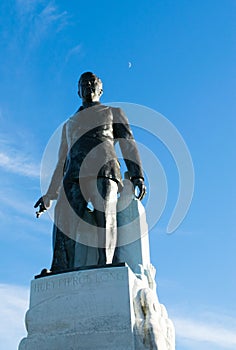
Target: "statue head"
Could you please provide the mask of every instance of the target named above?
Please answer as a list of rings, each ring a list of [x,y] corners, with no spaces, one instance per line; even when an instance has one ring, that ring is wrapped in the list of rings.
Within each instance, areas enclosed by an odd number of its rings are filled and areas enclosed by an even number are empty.
[[[88,102],[86,103],[92,102],[98,102],[103,92],[101,79],[97,77],[94,73],[90,72],[84,72],[80,77],[78,84],[78,95],[82,98],[83,102]]]

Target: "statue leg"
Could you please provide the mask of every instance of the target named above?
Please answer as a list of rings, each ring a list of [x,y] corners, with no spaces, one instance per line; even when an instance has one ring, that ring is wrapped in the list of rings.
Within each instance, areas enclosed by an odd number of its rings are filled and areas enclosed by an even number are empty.
[[[99,256],[98,265],[103,265],[108,263],[112,263],[112,261],[117,241],[117,227],[116,216],[117,194],[117,183],[109,178],[104,178],[100,177],[96,180],[91,180],[89,188],[91,201],[94,207],[95,220],[97,225],[98,235],[98,250]]]
[[[62,271],[68,269],[74,268],[75,248],[75,240],[79,218],[83,217],[87,204],[87,203],[82,194],[78,182],[66,181],[64,183],[64,187],[60,192],[55,209],[54,218],[54,226],[53,231],[54,241],[54,248],[52,264],[51,269],[53,271]]]
[[[64,270],[68,268],[69,268],[69,266],[65,247],[65,243],[66,235],[57,227],[55,223],[54,222],[53,231],[53,256],[51,268],[51,271],[56,272]]]

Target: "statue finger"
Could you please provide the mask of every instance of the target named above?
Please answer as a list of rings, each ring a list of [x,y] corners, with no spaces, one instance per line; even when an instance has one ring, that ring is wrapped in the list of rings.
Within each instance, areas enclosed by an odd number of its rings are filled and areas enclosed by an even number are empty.
[[[142,185],[140,189],[140,197],[139,195],[140,198],[138,199],[142,200],[146,194],[146,186],[144,186]]]
[[[38,201],[35,203],[34,208],[37,208],[42,202],[42,197],[40,197]]]
[[[41,203],[39,208],[40,212],[43,212],[47,210],[47,209],[44,204],[43,202]]]

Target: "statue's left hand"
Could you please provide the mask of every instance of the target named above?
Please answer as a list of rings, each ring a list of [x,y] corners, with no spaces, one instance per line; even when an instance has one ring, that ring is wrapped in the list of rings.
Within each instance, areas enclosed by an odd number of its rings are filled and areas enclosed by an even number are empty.
[[[142,200],[144,197],[146,193],[146,186],[144,184],[144,180],[141,178],[133,178],[135,179],[131,179],[132,183],[133,183],[134,189],[134,191],[137,186],[139,190],[139,192],[138,196],[136,196],[137,199]]]

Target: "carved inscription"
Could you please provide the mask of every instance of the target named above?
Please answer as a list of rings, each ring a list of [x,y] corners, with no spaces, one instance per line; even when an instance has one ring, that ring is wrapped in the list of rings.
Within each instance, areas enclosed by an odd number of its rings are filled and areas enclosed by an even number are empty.
[[[49,278],[39,279],[33,282],[32,287],[32,292],[37,293],[47,292],[51,290],[58,289],[72,288],[76,289],[78,287],[82,287],[88,286],[92,284],[99,284],[114,281],[120,281],[124,280],[125,276],[123,272],[111,271],[105,271],[107,272],[88,274],[90,273],[81,273],[79,272],[75,275],[73,272],[73,276],[69,275],[68,276],[64,275],[63,277],[59,278]]]

